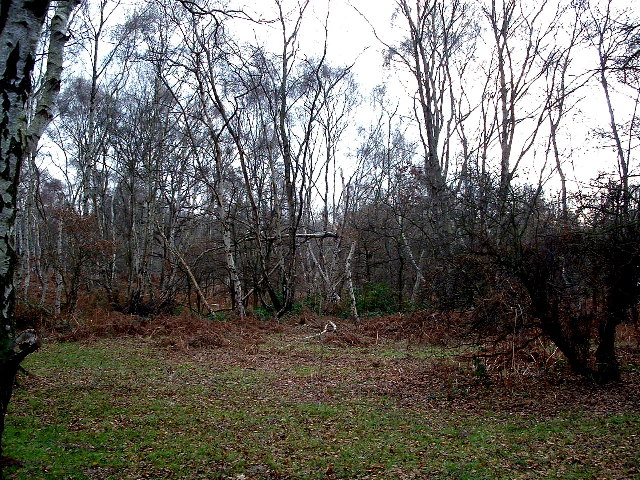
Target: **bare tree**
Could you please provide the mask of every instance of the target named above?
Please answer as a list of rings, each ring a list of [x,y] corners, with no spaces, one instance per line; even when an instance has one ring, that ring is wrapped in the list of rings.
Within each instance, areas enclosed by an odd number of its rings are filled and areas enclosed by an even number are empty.
[[[561,139],[560,134],[561,126],[567,115],[577,102],[574,98],[577,91],[584,85],[585,81],[582,77],[572,80],[570,73],[570,68],[574,60],[574,52],[579,42],[581,33],[581,26],[578,12],[573,16],[568,18],[571,24],[567,31],[568,37],[565,45],[559,45],[550,52],[546,62],[548,66],[545,73],[547,80],[547,86],[546,97],[548,102],[549,150],[552,154],[557,172],[560,179],[560,202],[563,218],[567,218],[569,210],[568,199],[567,178],[564,170],[563,159],[560,143]]]
[[[523,160],[535,144],[541,129],[540,127],[546,117],[546,104],[537,102],[528,105],[526,100],[535,95],[538,80],[544,76],[547,67],[540,59],[544,52],[549,49],[559,13],[559,7],[553,13],[548,2],[544,1],[526,12],[523,5],[513,0],[493,0],[484,10],[494,42],[494,53],[488,71],[494,70],[496,74],[488,73],[488,80],[493,83],[492,90],[485,92],[484,98],[493,105],[492,118],[488,121],[489,129],[486,138],[490,138],[495,134],[499,145],[500,165],[500,187],[501,197],[505,199],[511,183]],[[528,130],[522,127],[530,123]],[[524,139],[516,142],[519,135]]]
[[[615,9],[613,2],[608,1],[601,7],[589,6],[585,16],[585,24],[588,42],[597,54],[597,65],[594,75],[603,94],[608,114],[608,126],[603,137],[611,142],[616,159],[617,177],[600,186],[600,201],[588,201],[585,207],[593,212],[595,234],[608,243],[608,247],[600,252],[602,264],[602,287],[605,292],[603,302],[604,306],[601,319],[598,323],[599,344],[595,354],[597,365],[597,378],[603,382],[620,380],[620,371],[615,351],[616,327],[627,318],[630,309],[635,308],[640,294],[638,287],[640,278],[639,255],[637,244],[638,219],[637,186],[633,184],[633,170],[632,160],[637,147],[637,127],[640,111],[640,91],[634,66],[636,59],[638,19],[631,16],[629,11],[620,11]],[[621,98],[626,98],[627,103],[633,107],[626,112],[621,112],[616,103]]]
[[[453,142],[454,132],[464,116],[459,101],[465,62],[456,65],[457,60],[463,60],[477,38],[477,25],[470,5],[464,1],[444,2],[439,0],[417,1],[413,4],[406,0],[399,0],[397,4],[398,12],[407,23],[407,37],[399,47],[389,46],[389,59],[398,61],[412,74],[416,89],[413,108],[423,152],[425,180],[431,196],[438,197],[445,189],[454,150]]]
[[[608,135],[612,140],[617,162],[618,176],[624,192],[629,192],[629,186],[631,154],[634,146],[634,137],[639,114],[640,93],[633,67],[637,55],[633,47],[637,44],[637,26],[628,18],[629,12],[615,10],[612,0],[608,0],[602,8],[590,6],[584,20],[588,41],[596,52],[598,64],[595,70],[596,77],[603,94],[608,114]],[[614,106],[615,96],[627,95],[634,106],[626,122],[622,121]],[[625,87],[630,93],[620,91],[616,92],[616,87]]]

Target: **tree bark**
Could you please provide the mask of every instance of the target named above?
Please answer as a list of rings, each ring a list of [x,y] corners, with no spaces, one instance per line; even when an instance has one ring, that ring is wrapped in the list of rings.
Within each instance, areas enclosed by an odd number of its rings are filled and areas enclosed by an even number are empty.
[[[359,322],[359,317],[357,309],[357,303],[355,294],[355,290],[353,285],[352,274],[352,270],[351,265],[355,251],[356,243],[354,240],[351,245],[350,250],[345,263],[345,270],[347,281],[347,287],[349,292],[350,302],[351,314],[353,318],[356,322]]]
[[[595,353],[596,361],[596,379],[597,383],[604,384],[612,382],[619,382],[621,379],[619,366],[615,352],[615,344],[616,330],[619,320],[613,315],[607,315],[599,327],[599,342],[598,347]]]
[[[16,214],[16,198],[21,164],[36,147],[41,136],[52,117],[53,106],[59,91],[62,66],[62,52],[67,38],[66,29],[70,13],[79,0],[60,1],[52,18],[46,71],[35,111],[30,125],[28,121],[28,102],[33,92],[31,77],[34,68],[37,49],[50,1],[6,0],[0,8],[0,97],[3,107],[0,119],[0,293],[0,399],[0,457],[2,453],[2,436],[4,429],[4,419],[12,392],[15,374],[21,361],[39,346],[37,335],[31,330],[16,334],[15,327],[15,301],[14,274],[17,262],[13,239]]]

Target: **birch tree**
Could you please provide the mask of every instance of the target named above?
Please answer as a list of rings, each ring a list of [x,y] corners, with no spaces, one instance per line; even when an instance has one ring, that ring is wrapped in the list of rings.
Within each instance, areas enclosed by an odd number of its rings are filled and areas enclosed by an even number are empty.
[[[414,3],[407,0],[398,0],[397,5],[398,13],[406,24],[406,39],[397,47],[389,46],[389,59],[399,62],[411,75],[416,90],[413,100],[413,112],[422,149],[425,180],[429,195],[435,198],[442,195],[445,190],[455,148],[453,141],[456,126],[463,118],[459,101],[467,57],[466,53],[476,40],[477,27],[470,4],[460,0],[445,2],[441,0],[419,0]]]
[[[176,19],[176,26],[182,37],[184,46],[174,61],[176,67],[169,78],[165,78],[165,83],[171,90],[179,105],[191,151],[199,173],[198,180],[206,185],[207,195],[214,203],[214,207],[205,206],[215,217],[222,230],[222,241],[229,281],[233,307],[242,319],[245,315],[243,288],[238,269],[233,239],[235,224],[227,192],[228,179],[232,177],[231,161],[234,157],[228,149],[237,133],[229,119],[235,116],[235,112],[227,113],[236,107],[225,104],[225,93],[229,92],[230,75],[233,53],[236,48],[233,41],[226,35],[224,22],[215,14],[197,15],[188,10],[189,16]],[[235,142],[236,148],[243,148],[240,142]],[[180,93],[180,88],[187,90],[187,94]],[[235,93],[242,96],[242,90]],[[227,150],[227,156],[222,150]]]
[[[535,145],[542,130],[541,126],[546,118],[548,103],[537,100],[539,80],[544,78],[548,65],[539,60],[545,56],[554,40],[553,35],[557,28],[561,10],[559,4],[555,8],[546,0],[530,8],[514,0],[491,0],[490,4],[482,8],[493,42],[493,52],[487,71],[487,82],[483,96],[483,112],[489,116],[483,119],[483,138],[490,142],[494,140],[498,143],[499,173],[499,199],[503,204],[507,199],[510,187],[524,160]]]
[[[28,101],[33,93],[31,78],[38,46],[49,9],[50,1],[33,2],[21,0],[10,0],[2,3],[0,10],[0,94],[3,106],[0,128],[0,262],[0,344],[0,457],[2,453],[2,434],[4,430],[4,420],[12,393],[15,374],[22,360],[30,353],[37,349],[40,341],[34,331],[15,332],[15,293],[13,280],[16,264],[16,258],[13,240],[17,201],[16,197],[21,165],[35,149],[46,127],[52,118],[54,103],[59,92],[63,65],[62,53],[67,39],[67,27],[71,13],[78,4],[77,0],[59,1],[51,19],[48,37],[47,61],[44,79],[33,115],[27,109]]]

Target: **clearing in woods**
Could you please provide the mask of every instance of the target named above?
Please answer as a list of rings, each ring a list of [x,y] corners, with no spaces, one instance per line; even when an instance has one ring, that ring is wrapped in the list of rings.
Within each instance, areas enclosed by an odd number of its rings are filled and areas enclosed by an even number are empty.
[[[5,472],[12,479],[393,479],[640,479],[640,370],[636,355],[623,356],[624,384],[598,388],[566,373],[560,361],[542,375],[522,364],[520,374],[513,374],[514,364],[500,372],[479,368],[469,357],[469,349],[438,347],[389,335],[390,328],[367,336],[341,324],[337,332],[317,336],[309,325],[283,324],[276,328],[225,326],[234,338],[197,331],[194,337],[159,335],[165,326],[148,326],[144,334],[104,336],[87,341],[51,341],[24,363],[29,375],[21,377],[10,411],[5,439],[6,454],[22,461]]]

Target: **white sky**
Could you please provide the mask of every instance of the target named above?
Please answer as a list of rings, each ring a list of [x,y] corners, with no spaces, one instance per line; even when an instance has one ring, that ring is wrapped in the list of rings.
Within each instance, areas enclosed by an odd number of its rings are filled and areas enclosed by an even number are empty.
[[[299,38],[302,51],[311,55],[320,53],[324,36],[323,29],[327,8],[330,8],[328,28],[328,58],[331,63],[339,65],[349,65],[355,62],[354,71],[365,100],[374,87],[387,82],[389,91],[398,98],[407,98],[414,86],[405,72],[383,68],[383,46],[373,33],[372,27],[386,43],[395,44],[404,26],[402,18],[396,20],[400,28],[392,28],[392,19],[396,4],[395,0],[311,0],[310,6],[305,15]],[[575,117],[566,121],[572,126],[567,131],[565,147],[573,151],[573,162],[566,163],[565,172],[572,181],[581,182],[594,177],[601,170],[611,171],[615,164],[615,157],[601,148],[595,152],[593,144],[586,139],[591,135],[590,129],[595,125],[606,128],[607,115],[601,93],[597,88],[587,94],[592,98],[573,113]],[[277,51],[281,41],[280,25],[276,23],[241,30],[247,37],[255,35],[260,41]],[[260,18],[274,18],[275,2],[265,0],[257,7],[245,7],[247,11]],[[531,182],[537,182],[539,172],[524,165],[520,177]],[[284,0],[285,5],[293,9],[297,4],[297,0]],[[550,3],[549,10],[553,10],[554,5]],[[538,163],[542,162],[538,151]],[[585,52],[585,56],[593,52]],[[583,58],[585,62],[591,60]]]
[[[301,49],[307,55],[316,56],[322,51],[324,36],[324,22],[329,8],[328,37],[328,59],[331,64],[341,66],[349,65],[355,62],[354,69],[364,99],[360,114],[354,123],[362,123],[365,128],[371,120],[371,111],[367,106],[367,98],[374,87],[382,83],[388,83],[391,93],[400,98],[408,100],[409,96],[405,92],[401,79],[406,78],[406,73],[383,68],[383,46],[373,34],[372,27],[387,43],[394,44],[400,34],[400,29],[392,29],[392,18],[396,0],[311,0],[302,25],[299,37]],[[590,134],[589,129],[595,124],[606,129],[607,117],[600,91],[593,89],[581,110],[575,110],[575,119],[569,119],[574,161],[575,169],[568,165],[565,174],[581,181],[591,178],[600,170],[613,171],[615,164],[610,153],[600,148],[596,151],[593,142],[586,141]],[[237,20],[234,32],[250,43],[256,38],[275,51],[279,50],[281,43],[281,32],[279,23],[256,25],[250,22]],[[231,1],[228,8],[242,8],[254,17],[268,20],[277,18],[275,0],[263,0],[250,3],[245,0]],[[283,0],[286,9],[294,10],[298,0]],[[344,148],[352,150],[358,146],[352,142]],[[536,181],[536,173],[528,180]],[[625,0],[613,0],[622,5]],[[408,88],[415,87],[409,83]],[[402,25],[402,19],[397,20]]]
[[[330,39],[330,47],[339,44],[336,58],[347,62],[369,46],[356,65],[358,80],[366,93],[387,76],[390,84],[395,84],[396,88],[392,90],[398,95],[411,93],[416,86],[405,76],[405,86],[400,85],[402,75],[382,68],[382,47],[371,31],[371,26],[359,15],[355,13],[354,7],[364,14],[380,36],[390,44],[394,44],[405,27],[403,19],[399,17],[395,22],[400,28],[391,28],[396,0],[333,0],[332,7],[336,14],[329,19],[338,28],[330,29],[330,35],[337,35],[336,40]],[[606,142],[594,137],[594,129],[609,130],[609,116],[601,87],[594,82],[578,94],[583,98],[561,126],[564,130],[566,151],[572,153],[564,168],[569,180],[577,184],[587,182],[602,171],[615,172],[617,163],[613,149],[605,148]],[[625,122],[632,117],[636,99],[637,92],[611,82],[614,99],[614,108],[618,122]],[[597,51],[586,46],[576,50],[573,62],[577,70],[587,71],[595,68],[598,64]],[[640,1],[612,0],[612,11],[626,9],[630,18],[640,18]],[[537,0],[521,0],[524,9],[542,4]],[[545,10],[549,13],[555,12],[559,2],[551,0]],[[592,5],[604,9],[605,0],[591,0]],[[635,153],[635,165],[632,158],[632,168],[637,168],[638,157]],[[527,180],[535,181],[536,172]],[[324,4],[323,0],[316,0],[315,4]],[[538,148],[538,157],[543,156]]]
[[[324,35],[323,25],[329,8],[328,35],[328,57],[331,63],[341,66],[349,65],[355,62],[359,83],[368,91],[382,81],[382,47],[376,39],[369,24],[358,12],[362,12],[376,29],[388,36],[390,32],[390,24],[395,5],[395,0],[311,0],[304,19],[299,38],[302,51],[312,54],[321,54]],[[278,23],[260,25],[256,27],[245,21],[246,29],[238,29],[246,35],[248,41],[255,31],[257,37],[275,50],[279,48],[281,40],[281,31]],[[264,0],[259,5],[253,4],[242,8],[249,13],[255,18],[273,19],[276,8],[274,1]],[[285,4],[293,14],[297,1],[284,1]]]

